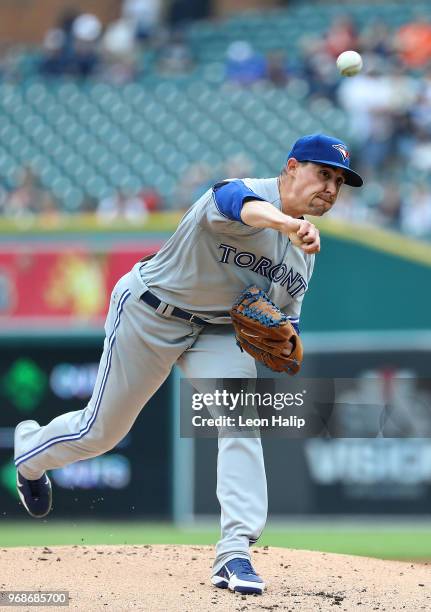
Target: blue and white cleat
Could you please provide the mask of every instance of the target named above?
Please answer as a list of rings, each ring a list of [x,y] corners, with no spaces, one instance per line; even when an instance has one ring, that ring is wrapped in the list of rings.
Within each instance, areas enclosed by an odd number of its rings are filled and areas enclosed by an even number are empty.
[[[232,591],[245,594],[262,594],[265,587],[265,584],[258,574],[257,576],[248,558],[234,558],[227,562],[211,579],[212,584],[219,588],[228,588]]]
[[[17,490],[21,501],[28,513],[35,518],[43,518],[50,512],[52,503],[52,492],[51,483],[46,473],[40,478],[36,480],[29,480],[23,477],[17,469]]]

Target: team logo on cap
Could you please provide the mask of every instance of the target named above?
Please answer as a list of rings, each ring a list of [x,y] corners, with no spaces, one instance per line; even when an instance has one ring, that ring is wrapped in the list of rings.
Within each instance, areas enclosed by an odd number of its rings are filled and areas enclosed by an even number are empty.
[[[336,149],[341,155],[343,159],[343,162],[346,162],[350,157],[350,155],[348,151],[343,144],[336,144],[331,146]]]

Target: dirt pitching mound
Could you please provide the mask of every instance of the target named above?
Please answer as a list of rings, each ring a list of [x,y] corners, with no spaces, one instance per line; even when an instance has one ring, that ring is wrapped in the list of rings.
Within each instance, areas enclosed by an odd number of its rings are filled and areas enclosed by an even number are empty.
[[[406,611],[431,610],[430,569],[427,565],[378,560],[369,558],[276,548],[253,548],[252,557],[256,569],[267,582],[267,590],[263,596],[243,596],[213,587],[209,582],[214,548],[205,546],[148,546],[83,546],[40,548],[12,548],[0,550],[0,590],[65,590],[70,592],[69,607],[44,608],[24,606],[27,610],[68,609],[92,612],[102,610],[136,610],[148,612],[240,611],[287,610],[304,612],[353,610]]]

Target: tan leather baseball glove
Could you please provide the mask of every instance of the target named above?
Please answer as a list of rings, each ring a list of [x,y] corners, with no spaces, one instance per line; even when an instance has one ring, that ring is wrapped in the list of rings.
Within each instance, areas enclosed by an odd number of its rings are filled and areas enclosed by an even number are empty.
[[[243,350],[272,370],[278,372],[285,372],[291,375],[297,374],[300,369],[303,357],[303,349],[301,340],[287,316],[272,302],[264,291],[256,286],[252,285],[243,291],[234,304],[230,312],[236,335],[237,345]],[[290,353],[290,344],[294,347]]]

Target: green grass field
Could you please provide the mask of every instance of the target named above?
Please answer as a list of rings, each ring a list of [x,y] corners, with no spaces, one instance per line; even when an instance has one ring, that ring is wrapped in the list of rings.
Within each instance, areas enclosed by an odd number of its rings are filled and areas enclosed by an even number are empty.
[[[284,527],[277,525],[267,527],[257,546],[272,546],[369,556],[386,559],[431,560],[431,526],[424,525],[410,526],[403,524],[361,524],[357,526],[338,526],[334,523],[317,523],[312,525],[306,524],[288,524]],[[218,527],[201,527],[179,528],[169,524],[125,522],[57,522],[53,521],[39,522],[30,520],[17,522],[5,520],[0,521],[0,546],[6,547],[15,546],[96,545],[127,544],[170,544],[213,545],[219,537]]]

